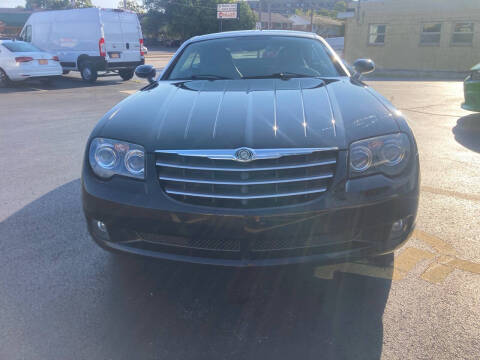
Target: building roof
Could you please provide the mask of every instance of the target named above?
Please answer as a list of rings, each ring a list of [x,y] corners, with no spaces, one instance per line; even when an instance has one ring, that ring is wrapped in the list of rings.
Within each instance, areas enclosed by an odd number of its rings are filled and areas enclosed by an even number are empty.
[[[313,23],[316,25],[321,26],[342,26],[343,24],[344,23],[340,21],[332,18],[320,15],[314,15],[313,19]],[[290,16],[289,18],[293,23],[293,25],[309,25],[310,23],[310,17],[308,16],[295,14],[295,15]]]
[[[321,25],[326,26],[324,25],[337,26],[342,26],[343,24],[343,22],[332,18],[320,15],[314,15],[313,22],[316,25]]]
[[[310,24],[310,20],[305,17],[300,15],[294,14],[295,15],[291,15],[289,18],[293,23],[294,26],[308,25]]]
[[[272,12],[271,15],[271,22],[274,23],[286,23],[290,24],[294,22],[281,14]],[[268,12],[262,12],[261,15],[261,22],[268,22],[269,20],[269,16]],[[255,10],[255,14],[258,20],[259,14]]]

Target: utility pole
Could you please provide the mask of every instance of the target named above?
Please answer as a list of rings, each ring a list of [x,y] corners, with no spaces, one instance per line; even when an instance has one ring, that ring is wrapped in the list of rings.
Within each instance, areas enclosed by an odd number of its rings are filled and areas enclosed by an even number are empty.
[[[313,6],[310,11],[310,30],[313,34]]]
[[[271,1],[268,1],[268,28],[270,31],[271,27]]]
[[[260,30],[264,30],[262,28],[262,11],[263,1],[261,0],[259,2],[259,8],[258,10],[259,14]]]
[[[127,0],[123,0],[123,6],[126,11],[127,8]]]
[[[358,0],[357,3],[357,15],[356,20],[357,18],[357,24],[359,24],[360,20],[360,12],[361,4],[361,0]]]

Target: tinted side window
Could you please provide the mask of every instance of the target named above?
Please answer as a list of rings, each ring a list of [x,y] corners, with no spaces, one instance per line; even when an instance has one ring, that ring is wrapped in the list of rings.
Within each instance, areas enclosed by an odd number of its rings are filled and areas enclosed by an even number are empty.
[[[32,40],[32,27],[31,25],[27,25],[25,29],[25,31],[23,35],[23,40],[27,42],[31,42]]]

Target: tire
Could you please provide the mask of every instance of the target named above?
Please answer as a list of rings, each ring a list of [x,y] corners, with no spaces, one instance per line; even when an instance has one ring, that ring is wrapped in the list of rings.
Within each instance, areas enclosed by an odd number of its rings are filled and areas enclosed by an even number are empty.
[[[90,83],[94,83],[97,80],[98,74],[97,70],[93,64],[89,62],[86,62],[81,64],[80,69],[81,76],[83,80]]]
[[[127,81],[133,78],[134,74],[134,69],[121,69],[123,70],[119,70],[119,74],[122,79],[122,80]]]
[[[8,86],[10,82],[10,81],[6,73],[0,68],[0,88],[4,88]]]
[[[63,70],[62,73],[64,75],[66,75],[70,73],[70,70]]]

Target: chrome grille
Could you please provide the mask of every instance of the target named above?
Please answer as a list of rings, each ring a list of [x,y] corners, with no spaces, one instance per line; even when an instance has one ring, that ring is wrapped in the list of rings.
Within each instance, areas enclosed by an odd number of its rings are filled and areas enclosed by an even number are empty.
[[[237,208],[250,208],[283,206],[312,200],[318,197],[327,190],[335,174],[337,155],[337,149],[308,149],[283,149],[275,150],[269,149],[251,150],[255,157],[249,162],[235,160],[235,153],[239,150],[168,150],[156,152],[156,165],[160,182],[165,193],[174,199],[192,204],[207,206]]]

